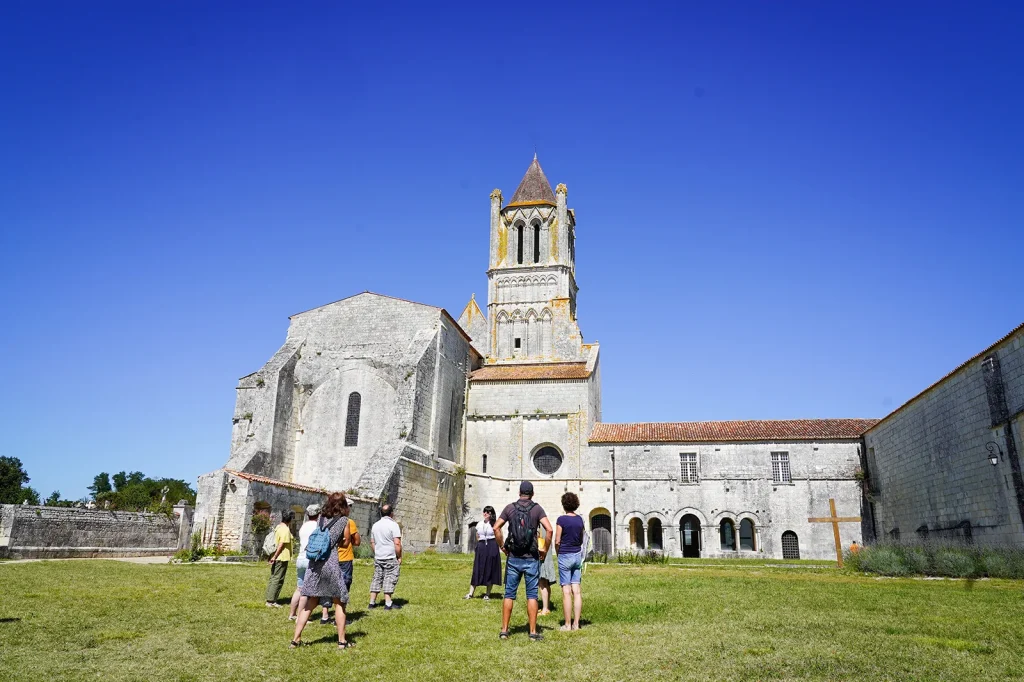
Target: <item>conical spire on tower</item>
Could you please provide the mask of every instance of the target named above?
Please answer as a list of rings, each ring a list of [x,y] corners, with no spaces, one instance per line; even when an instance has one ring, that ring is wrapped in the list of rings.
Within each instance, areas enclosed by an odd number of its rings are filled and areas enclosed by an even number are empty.
[[[533,159],[520,183],[506,207],[513,206],[546,205],[556,206],[555,194],[539,163],[535,154]]]

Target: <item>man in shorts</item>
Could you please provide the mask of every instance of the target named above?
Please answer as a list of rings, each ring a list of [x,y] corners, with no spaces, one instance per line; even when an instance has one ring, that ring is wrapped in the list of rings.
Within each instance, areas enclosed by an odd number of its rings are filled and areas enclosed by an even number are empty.
[[[385,610],[399,609],[401,606],[392,602],[392,596],[398,582],[402,557],[401,530],[397,523],[392,519],[393,507],[389,503],[381,506],[381,518],[371,527],[371,546],[374,552],[374,574],[371,582],[369,608],[375,608],[378,594],[383,591],[385,598]]]
[[[549,538],[553,538],[553,529],[543,508],[532,500],[534,490],[531,482],[523,481],[520,486],[518,500],[506,506],[494,526],[497,543],[507,555],[505,589],[503,606],[502,627],[499,637],[503,640],[508,638],[510,621],[520,582],[525,579],[529,628],[529,638],[534,642],[543,638],[537,631],[538,599],[538,583],[541,563],[550,549],[551,543],[547,543],[544,550],[539,550],[537,540],[537,528],[543,526]],[[508,525],[508,536],[503,540],[502,528]]]

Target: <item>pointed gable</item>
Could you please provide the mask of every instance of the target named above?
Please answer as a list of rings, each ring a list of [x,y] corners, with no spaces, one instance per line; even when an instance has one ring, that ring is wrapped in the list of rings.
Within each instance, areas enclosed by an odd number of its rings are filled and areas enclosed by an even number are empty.
[[[459,326],[469,335],[472,344],[481,355],[486,355],[489,330],[486,317],[475,300],[475,295],[473,295],[463,311],[458,321]]]
[[[523,178],[506,207],[529,205],[556,205],[555,194],[535,155]]]

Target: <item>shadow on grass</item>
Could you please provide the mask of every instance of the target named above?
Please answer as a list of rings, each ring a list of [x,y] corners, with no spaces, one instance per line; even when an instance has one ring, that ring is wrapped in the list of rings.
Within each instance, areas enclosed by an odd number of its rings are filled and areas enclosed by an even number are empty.
[[[4,617],[0,619],[0,623],[11,623],[20,622],[22,618],[16,617]]]

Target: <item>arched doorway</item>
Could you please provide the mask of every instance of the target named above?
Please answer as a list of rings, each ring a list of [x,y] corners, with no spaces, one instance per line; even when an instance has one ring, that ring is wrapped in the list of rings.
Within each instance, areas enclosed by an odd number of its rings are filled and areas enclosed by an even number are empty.
[[[648,523],[648,548],[652,550],[663,550],[663,532],[661,520],[657,518],[651,518]]]
[[[645,549],[645,542],[643,525],[641,519],[637,518],[632,518],[629,522],[629,528],[630,544],[632,549]]]
[[[733,523],[730,519],[723,519],[720,524],[720,546],[723,551],[736,551],[735,527]]]
[[[592,540],[593,544],[592,549],[594,553],[610,556],[612,552],[612,523],[610,515],[602,513],[592,514],[590,521]]]
[[[800,555],[798,537],[795,532],[787,530],[782,535],[781,539],[783,559],[799,559]]]
[[[699,519],[691,514],[683,516],[680,521],[680,536],[682,552],[683,557],[698,558],[701,556],[701,527]]]

